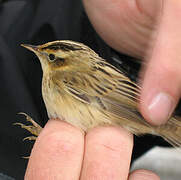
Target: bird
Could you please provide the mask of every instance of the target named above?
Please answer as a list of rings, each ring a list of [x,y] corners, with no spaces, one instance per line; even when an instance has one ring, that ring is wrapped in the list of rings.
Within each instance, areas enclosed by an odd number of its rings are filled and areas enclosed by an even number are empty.
[[[155,126],[148,123],[144,118],[139,111],[138,105],[140,100],[141,87],[134,82],[133,82],[120,70],[106,61],[90,48],[82,43],[69,40],[58,40],[39,45],[22,44],[22,46],[31,51],[34,52],[39,59],[43,71],[42,86],[42,94],[49,118],[56,118],[69,123],[85,132],[97,126],[120,126],[127,130],[133,134],[138,136],[146,134],[150,134],[160,136],[172,145],[176,147],[181,146],[181,121],[179,117],[174,116],[170,117],[166,124]],[[21,123],[17,123],[34,135],[26,138],[34,141],[41,131],[42,128],[29,116],[25,113],[20,113],[25,115],[28,121],[32,122],[32,126],[27,126]]]

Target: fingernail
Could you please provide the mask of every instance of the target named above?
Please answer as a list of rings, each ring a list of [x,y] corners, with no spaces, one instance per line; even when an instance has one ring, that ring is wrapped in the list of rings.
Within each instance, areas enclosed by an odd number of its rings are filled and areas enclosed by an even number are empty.
[[[173,109],[173,98],[169,95],[166,93],[160,92],[162,93],[157,94],[151,101],[151,102],[148,107],[149,115],[151,121],[156,124],[164,124],[168,119],[172,113]]]

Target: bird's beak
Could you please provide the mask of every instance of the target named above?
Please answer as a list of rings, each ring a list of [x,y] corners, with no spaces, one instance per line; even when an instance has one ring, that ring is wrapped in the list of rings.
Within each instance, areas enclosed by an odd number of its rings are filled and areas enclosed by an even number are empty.
[[[33,53],[37,53],[39,49],[38,46],[26,44],[21,44],[21,46],[29,50],[35,52]]]

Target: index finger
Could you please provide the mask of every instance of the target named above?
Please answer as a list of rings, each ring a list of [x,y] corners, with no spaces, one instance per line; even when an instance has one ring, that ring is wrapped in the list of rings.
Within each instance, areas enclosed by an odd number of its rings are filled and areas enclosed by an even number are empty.
[[[34,147],[33,147],[26,172],[25,179],[32,180],[39,179],[37,180],[54,179],[52,180],[67,179],[72,180],[79,179],[82,163],[84,148],[84,134],[78,129],[62,121],[58,120],[49,120],[45,127],[43,129],[35,143]]]
[[[81,179],[85,180],[89,179],[93,179],[102,180],[102,179],[107,180],[112,179],[110,180],[115,180],[119,179],[126,180],[128,176],[129,172],[131,158],[133,143],[133,136],[127,131],[122,128],[118,127],[98,127],[91,130],[88,133],[85,140],[85,150]]]

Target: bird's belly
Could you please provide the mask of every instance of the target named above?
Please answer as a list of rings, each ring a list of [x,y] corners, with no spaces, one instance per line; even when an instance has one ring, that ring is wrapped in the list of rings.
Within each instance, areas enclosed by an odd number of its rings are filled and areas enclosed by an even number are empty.
[[[111,121],[109,117],[108,117],[99,110],[76,99],[64,91],[61,92],[51,88],[46,89],[43,85],[42,91],[43,97],[46,107],[49,118],[58,118],[67,122],[85,131],[89,129],[98,125],[109,124],[111,124]]]

